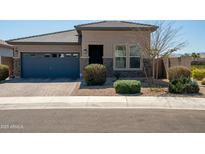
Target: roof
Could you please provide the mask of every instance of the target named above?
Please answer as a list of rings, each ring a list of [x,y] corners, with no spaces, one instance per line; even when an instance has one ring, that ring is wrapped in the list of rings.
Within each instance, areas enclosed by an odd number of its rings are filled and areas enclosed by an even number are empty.
[[[28,43],[28,44],[32,43],[33,44],[78,44],[80,43],[80,39],[79,35],[81,30],[144,30],[155,31],[158,27],[153,25],[143,24],[133,22],[121,21],[103,21],[99,22],[95,22],[86,24],[83,24],[75,26],[76,29],[63,31],[50,33],[38,35],[31,36],[13,39],[8,40],[5,42],[12,44],[24,43],[24,44]]]
[[[2,40],[0,40],[0,46],[11,48],[13,48],[13,46]]]
[[[78,34],[76,30],[65,30],[67,31],[63,31],[57,32],[44,34],[31,36],[27,37],[24,37],[15,39],[7,40],[7,42],[12,43],[23,43],[21,42],[28,43],[72,43],[74,44],[79,42],[78,39]]]
[[[75,26],[76,29],[79,30],[148,30],[155,31],[158,27],[154,25],[144,24],[132,22],[124,21],[100,21],[102,22],[97,22],[85,24],[83,24]]]

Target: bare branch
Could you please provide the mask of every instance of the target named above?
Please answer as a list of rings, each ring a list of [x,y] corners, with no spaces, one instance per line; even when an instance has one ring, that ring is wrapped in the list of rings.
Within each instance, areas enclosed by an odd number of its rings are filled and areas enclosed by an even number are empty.
[[[155,26],[156,24],[159,28],[152,34],[151,39],[152,40],[150,50],[150,56],[159,57],[167,56],[174,52],[175,52],[182,49],[183,48],[187,45],[187,42],[180,38],[180,34],[182,27],[175,27],[173,22],[166,23],[165,21],[161,21],[155,24]]]
[[[146,53],[152,58],[153,62],[153,78],[158,77],[158,71],[156,72],[156,76],[155,73],[155,59],[161,57],[166,57],[175,52],[182,49],[183,48],[187,45],[187,42],[182,39],[184,38],[181,38],[181,33],[182,27],[175,27],[173,22],[169,22],[162,21],[155,23],[159,28],[154,32],[151,35],[151,46],[150,43],[148,43],[144,46],[146,46]],[[158,62],[157,64],[157,71],[158,70]]]

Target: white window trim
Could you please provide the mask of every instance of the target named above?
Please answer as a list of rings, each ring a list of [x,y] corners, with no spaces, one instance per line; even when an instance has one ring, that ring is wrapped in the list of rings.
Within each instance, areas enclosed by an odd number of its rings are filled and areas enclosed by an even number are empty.
[[[143,60],[142,51],[143,53],[142,49],[138,43],[134,44],[115,44],[113,47],[113,70],[118,71],[127,71],[142,70],[143,68]],[[116,46],[125,46],[126,48],[126,68],[116,68],[116,61],[115,52]],[[138,57],[136,56],[130,56],[130,46],[133,46],[136,45],[140,48],[140,68],[130,68],[130,57]]]
[[[115,47],[114,48],[113,51],[114,49],[113,56],[113,69],[118,70],[126,70],[127,68],[127,45],[125,44],[117,44],[113,46]],[[116,58],[115,54],[116,46],[125,46],[126,50],[126,58],[125,56],[126,60],[126,68],[116,68]]]

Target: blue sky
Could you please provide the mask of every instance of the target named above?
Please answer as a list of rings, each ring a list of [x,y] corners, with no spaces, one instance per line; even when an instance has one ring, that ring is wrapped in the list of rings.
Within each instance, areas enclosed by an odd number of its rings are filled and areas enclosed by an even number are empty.
[[[0,39],[4,39],[5,40],[10,39],[27,36],[40,34],[59,31],[71,29],[75,28],[72,26],[76,25],[91,22],[95,22],[92,20],[93,21],[83,20],[52,20],[30,20],[32,21],[26,20],[23,21],[19,20],[0,20]],[[188,45],[182,50],[177,53],[184,53],[201,52],[205,52],[205,20],[199,21],[194,20],[182,21],[178,20],[180,21],[173,21],[177,27],[183,27],[182,31],[181,32],[183,37],[188,43]],[[147,23],[151,24],[152,23],[157,22],[155,21],[137,21],[135,22]]]

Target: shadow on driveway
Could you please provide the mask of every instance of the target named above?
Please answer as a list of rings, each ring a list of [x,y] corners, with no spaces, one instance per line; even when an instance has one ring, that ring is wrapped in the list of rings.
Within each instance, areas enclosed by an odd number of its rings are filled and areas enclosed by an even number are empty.
[[[51,83],[66,82],[72,82],[79,81],[79,79],[31,79],[33,78],[28,79],[18,78],[14,78],[16,79],[12,79],[1,82],[4,83]]]

